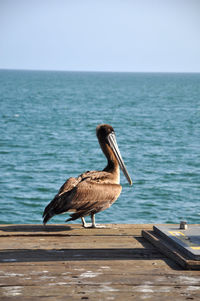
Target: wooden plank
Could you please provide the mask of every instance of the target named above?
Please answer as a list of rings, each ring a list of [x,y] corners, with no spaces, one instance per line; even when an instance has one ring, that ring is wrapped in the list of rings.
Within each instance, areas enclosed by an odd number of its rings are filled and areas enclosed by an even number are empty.
[[[66,230],[64,225],[50,225],[48,231],[44,230],[43,226],[37,225],[0,225],[0,301],[49,300],[129,300],[169,300],[173,299],[177,301],[188,300],[200,300],[200,271],[184,271],[175,263],[160,252],[140,235],[143,229],[152,230],[152,225],[111,225],[106,229],[82,229],[80,225],[69,225],[70,229]]]

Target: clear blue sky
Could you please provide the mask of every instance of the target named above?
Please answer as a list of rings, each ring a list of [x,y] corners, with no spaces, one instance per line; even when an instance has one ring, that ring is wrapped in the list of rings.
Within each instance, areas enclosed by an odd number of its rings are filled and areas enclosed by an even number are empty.
[[[0,68],[17,69],[24,69],[106,71],[124,71],[183,72],[200,72],[200,0],[67,0],[0,0]]]

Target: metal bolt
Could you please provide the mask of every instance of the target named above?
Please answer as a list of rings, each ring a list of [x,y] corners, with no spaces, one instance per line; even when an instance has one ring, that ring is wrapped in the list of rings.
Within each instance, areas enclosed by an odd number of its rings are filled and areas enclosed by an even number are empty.
[[[186,221],[181,221],[180,224],[180,229],[186,230],[187,228],[188,230],[188,226]]]

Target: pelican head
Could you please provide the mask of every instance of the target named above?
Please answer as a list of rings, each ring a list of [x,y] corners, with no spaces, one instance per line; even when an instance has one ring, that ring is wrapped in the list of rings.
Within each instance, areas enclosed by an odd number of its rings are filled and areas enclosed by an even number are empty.
[[[99,141],[101,147],[108,160],[112,160],[113,154],[114,156],[114,160],[117,161],[121,169],[130,185],[132,185],[132,181],[130,176],[129,175],[124,162],[120,153],[117,143],[114,129],[113,128],[113,127],[107,124],[100,124],[102,125],[98,125],[96,129],[96,134]]]

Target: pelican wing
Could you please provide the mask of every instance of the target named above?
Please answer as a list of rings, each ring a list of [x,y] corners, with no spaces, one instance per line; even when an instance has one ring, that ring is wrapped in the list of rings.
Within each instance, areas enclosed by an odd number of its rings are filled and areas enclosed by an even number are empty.
[[[62,195],[67,193],[70,194],[70,193],[73,189],[79,182],[77,178],[70,177],[63,185],[62,185],[58,192],[55,196],[53,200],[47,205],[43,213],[43,223],[46,224],[49,219],[55,215],[58,214],[57,211],[61,211],[60,205],[63,198],[62,199]]]
[[[111,173],[104,171],[88,171],[82,174],[77,178],[79,181],[83,181],[87,180],[88,181],[92,181],[96,183],[114,183],[114,180]]]
[[[62,194],[72,190],[73,188],[77,186],[77,184],[81,181],[80,176],[77,178],[71,177],[67,180],[66,181],[60,188],[57,195],[58,196],[62,195]]]
[[[110,207],[115,200],[117,199],[120,194],[122,189],[121,185],[115,184],[108,184],[106,183],[102,184],[98,184],[94,182],[90,181],[85,181],[78,184],[76,188],[76,192],[73,196],[70,201],[70,208],[76,211],[71,216],[67,221],[74,220],[83,216],[86,216],[90,214],[95,214],[106,209]]]
[[[70,191],[71,190],[75,187],[81,182],[87,180],[87,181],[91,181],[95,183],[108,183],[112,182],[111,179],[111,174],[107,172],[101,171],[88,171],[80,175],[76,178],[72,177],[67,180],[66,181],[60,188],[57,195],[59,196],[66,192]]]
[[[118,197],[121,191],[121,186],[117,184],[112,184],[108,183],[104,180],[102,180],[106,178],[106,172],[98,172],[103,174],[97,179],[97,172],[87,172],[81,175],[77,178],[70,178],[63,184],[58,193],[45,209],[43,214],[44,220],[43,219],[44,225],[52,217],[57,214],[61,214],[70,210],[76,211],[73,215],[72,213],[70,220],[79,218],[79,217],[98,212],[104,210],[110,206]]]

